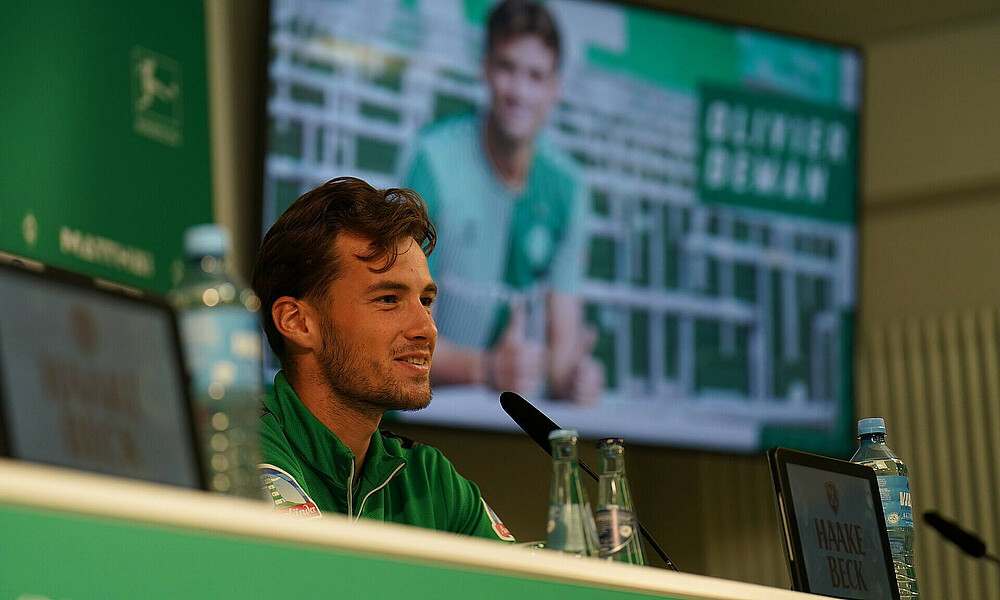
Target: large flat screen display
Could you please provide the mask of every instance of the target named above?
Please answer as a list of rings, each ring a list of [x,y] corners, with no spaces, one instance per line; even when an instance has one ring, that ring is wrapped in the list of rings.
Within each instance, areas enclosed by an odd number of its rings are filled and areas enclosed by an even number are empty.
[[[263,217],[265,228],[300,194],[336,176],[357,176],[379,187],[412,187],[426,200],[440,239],[428,262],[440,289],[434,310],[440,337],[432,371],[434,398],[428,409],[396,418],[468,428],[514,429],[497,404],[498,389],[521,392],[558,423],[589,436],[619,435],[637,443],[743,452],[779,445],[842,456],[850,447],[853,318],[857,277],[857,181],[862,63],[857,49],[619,4],[587,1],[505,2],[446,0],[272,0],[271,8]]]

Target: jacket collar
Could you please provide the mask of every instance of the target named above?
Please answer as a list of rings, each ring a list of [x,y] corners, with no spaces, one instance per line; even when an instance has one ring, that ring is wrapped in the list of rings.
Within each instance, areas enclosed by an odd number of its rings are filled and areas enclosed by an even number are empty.
[[[265,407],[275,416],[293,448],[308,465],[327,481],[327,485],[343,492],[347,490],[352,471],[361,478],[355,495],[363,495],[384,483],[400,465],[405,463],[403,457],[391,451],[383,442],[381,432],[377,431],[372,435],[364,464],[362,469],[352,469],[355,457],[349,448],[332,432],[302,403],[281,371],[275,377],[273,394],[268,395],[264,401]]]

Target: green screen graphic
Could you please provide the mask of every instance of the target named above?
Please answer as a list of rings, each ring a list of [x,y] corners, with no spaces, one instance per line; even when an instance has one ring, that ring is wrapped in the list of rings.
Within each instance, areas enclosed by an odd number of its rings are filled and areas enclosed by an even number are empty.
[[[751,93],[738,89],[703,86],[700,91],[699,166],[699,196],[701,201],[769,211],[776,213],[850,224],[856,221],[856,115],[850,111],[773,94]]]
[[[0,55],[0,70],[8,92],[0,96],[0,138],[5,172],[0,182],[0,250],[76,271],[159,292],[167,291],[172,282],[172,263],[180,257],[182,232],[190,224],[212,220],[204,11],[201,1],[153,4],[118,1],[91,3],[44,3],[19,1],[5,4],[5,18],[0,21],[4,50]]]

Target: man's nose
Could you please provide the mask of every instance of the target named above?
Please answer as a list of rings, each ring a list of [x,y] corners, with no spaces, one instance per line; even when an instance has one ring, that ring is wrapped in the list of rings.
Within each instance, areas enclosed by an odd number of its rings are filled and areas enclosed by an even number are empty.
[[[510,90],[511,96],[517,99],[522,100],[528,97],[531,93],[532,84],[529,76],[527,73],[517,72],[512,75]]]
[[[435,341],[437,336],[437,328],[430,310],[420,302],[414,309],[411,318],[409,327],[407,332],[407,336],[413,339],[425,339]]]

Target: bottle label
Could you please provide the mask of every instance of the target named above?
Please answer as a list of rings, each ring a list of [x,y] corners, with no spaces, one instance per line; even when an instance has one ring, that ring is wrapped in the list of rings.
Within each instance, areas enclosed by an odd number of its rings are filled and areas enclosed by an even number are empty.
[[[913,528],[912,512],[908,482],[908,477],[895,475],[877,476],[883,510],[887,527],[902,527]]]
[[[623,550],[635,533],[635,519],[633,513],[622,509],[615,505],[607,505],[599,508],[595,513],[595,517],[599,546],[603,554],[613,554]]]
[[[257,390],[261,384],[261,339],[255,316],[239,306],[193,309],[183,312],[180,317],[180,324],[188,368],[192,379],[192,387],[199,396],[207,395],[220,400],[230,388]]]

